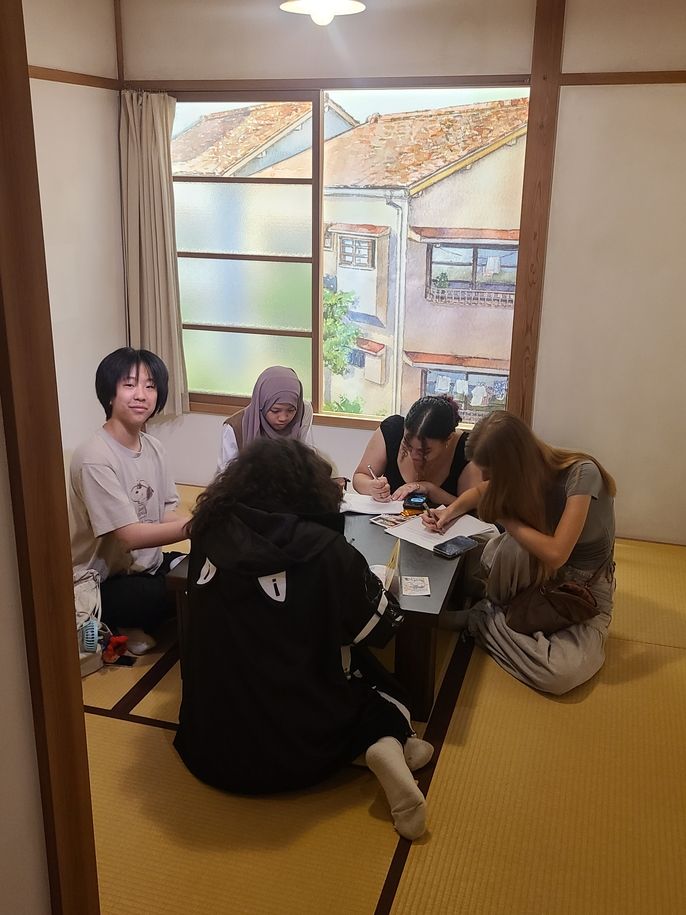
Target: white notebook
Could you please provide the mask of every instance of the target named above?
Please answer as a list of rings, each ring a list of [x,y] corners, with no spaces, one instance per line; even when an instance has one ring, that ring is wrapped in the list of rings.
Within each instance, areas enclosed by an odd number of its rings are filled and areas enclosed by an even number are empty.
[[[370,496],[361,494],[354,492],[345,492],[340,509],[341,512],[350,512],[375,515],[382,514],[400,514],[403,510],[403,501],[380,502],[375,500]]]
[[[497,533],[497,529],[494,525],[481,521],[473,516],[467,515],[462,516],[445,531],[441,533],[431,531],[423,525],[420,514],[402,525],[386,529],[386,533],[398,538],[415,544],[431,551],[434,546],[458,536],[469,536],[489,532]]]

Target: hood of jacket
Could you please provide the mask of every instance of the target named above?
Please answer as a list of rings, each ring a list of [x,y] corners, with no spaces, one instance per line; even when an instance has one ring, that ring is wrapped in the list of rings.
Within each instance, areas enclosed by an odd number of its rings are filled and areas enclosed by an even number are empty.
[[[267,512],[237,503],[223,524],[203,533],[193,544],[194,551],[199,550],[219,569],[231,569],[243,574],[250,574],[258,577],[290,569],[295,565],[308,562],[326,549],[344,531],[344,514],[298,516],[293,514]]]

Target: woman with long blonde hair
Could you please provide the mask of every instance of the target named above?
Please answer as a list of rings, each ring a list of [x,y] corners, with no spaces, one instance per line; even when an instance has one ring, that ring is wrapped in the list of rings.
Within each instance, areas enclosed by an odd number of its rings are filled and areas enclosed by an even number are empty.
[[[469,630],[503,667],[526,684],[546,692],[563,694],[593,676],[604,662],[604,646],[611,617],[614,588],[614,510],[615,482],[602,465],[589,454],[556,448],[538,439],[524,422],[506,410],[490,414],[476,425],[467,444],[468,458],[482,471],[484,482],[462,494],[445,509],[429,512],[424,521],[429,528],[442,532],[460,515],[476,510],[483,520],[498,523],[506,532],[486,545],[480,562],[487,576],[486,599],[478,603],[470,613]],[[532,584],[553,581],[574,581],[589,588],[597,604],[597,615],[584,623],[578,623],[547,636],[541,631],[526,636],[507,626],[505,609],[515,595]]]

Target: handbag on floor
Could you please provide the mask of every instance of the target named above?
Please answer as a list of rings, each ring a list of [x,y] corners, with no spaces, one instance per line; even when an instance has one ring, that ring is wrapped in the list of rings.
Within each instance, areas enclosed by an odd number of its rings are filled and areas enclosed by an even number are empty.
[[[547,636],[578,623],[584,623],[596,616],[600,612],[596,600],[589,587],[607,565],[603,564],[585,584],[573,581],[550,582],[533,585],[521,591],[504,607],[506,624],[513,630],[521,634],[530,635],[540,631]]]
[[[100,631],[105,626],[101,622],[101,609],[100,576],[97,571],[90,569],[80,575],[74,577],[74,593],[77,633],[81,671],[81,677],[86,676],[103,666],[102,649],[100,642]]]

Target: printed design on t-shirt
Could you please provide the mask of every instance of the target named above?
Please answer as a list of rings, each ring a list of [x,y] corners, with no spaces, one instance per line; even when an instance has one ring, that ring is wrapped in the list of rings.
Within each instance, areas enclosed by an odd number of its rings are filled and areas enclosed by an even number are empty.
[[[142,480],[138,480],[131,488],[131,498],[136,508],[137,516],[140,522],[146,522],[153,519],[148,518],[147,504],[154,494],[154,489],[146,482]]]

